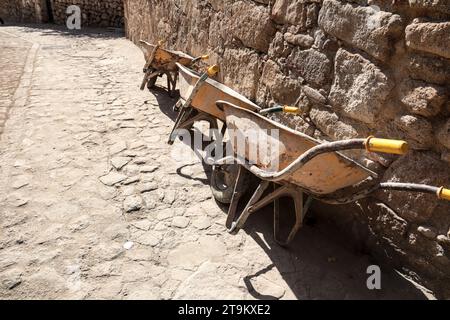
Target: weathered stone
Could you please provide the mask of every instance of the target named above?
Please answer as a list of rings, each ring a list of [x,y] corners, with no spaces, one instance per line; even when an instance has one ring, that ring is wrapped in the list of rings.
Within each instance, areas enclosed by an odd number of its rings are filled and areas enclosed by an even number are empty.
[[[172,226],[183,229],[187,227],[190,221],[189,218],[188,218],[181,216],[176,216],[178,217],[174,217],[171,224]]]
[[[127,197],[126,197],[123,204],[124,208],[125,211],[128,212],[136,211],[142,208],[143,204],[143,201],[141,197],[137,195],[131,195]]]
[[[119,170],[123,168],[130,160],[130,158],[126,157],[115,157],[111,159],[111,163],[115,169]]]
[[[308,35],[300,34],[285,33],[284,36],[284,40],[289,43],[298,46],[305,48],[308,48],[312,46],[314,42],[314,38]]]
[[[450,81],[450,61],[436,56],[431,57],[427,55],[411,54],[409,60],[408,68],[411,78],[416,79],[422,80],[433,83],[440,84],[444,84]]]
[[[409,151],[410,153],[394,162],[385,173],[382,181],[391,182],[406,182],[432,185],[435,186],[443,186],[450,185],[450,169],[448,165],[422,152]],[[400,216],[408,221],[415,222],[426,222],[432,215],[437,216],[449,211],[450,207],[447,203],[441,203],[436,199],[436,195],[413,192],[391,192],[383,191],[377,196]]]
[[[265,64],[261,78],[261,83],[265,85],[271,94],[271,95],[278,103],[287,104],[293,104],[296,100],[300,92],[300,85],[299,81],[287,76],[283,74],[279,66],[275,61],[269,60]]]
[[[446,89],[438,86],[429,84],[419,81],[408,80],[403,82],[400,89],[401,94],[400,95],[401,102],[406,106],[409,112],[426,117],[431,117],[439,114],[443,105],[446,100]]]
[[[267,52],[272,38],[275,34],[276,30],[272,22],[267,8],[257,5],[247,1],[238,1],[232,5],[232,16],[230,25],[234,26],[231,30],[232,34],[241,41],[246,46],[262,52]]]
[[[414,9],[418,9],[430,11],[435,11],[450,14],[450,4],[448,0],[408,0],[409,6]]]
[[[275,58],[284,58],[288,57],[292,50],[290,45],[284,40],[284,34],[280,32],[276,32],[275,36],[270,45],[268,53],[269,56]]]
[[[439,143],[443,145],[447,148],[450,149],[450,119],[448,119],[445,123],[441,125],[441,126],[438,130],[436,136]]]
[[[352,126],[341,121],[338,115],[331,110],[327,108],[323,108],[313,107],[310,112],[310,118],[314,123],[320,130],[322,132],[334,140],[339,140],[355,138],[359,136],[358,131]]]
[[[335,62],[335,78],[330,92],[329,99],[330,104],[335,108],[342,111],[346,115],[351,118],[373,125],[377,118],[393,85],[392,80],[381,70],[375,65],[358,54],[353,54],[343,49],[339,49],[336,55]]]
[[[311,2],[320,2],[312,0],[307,2],[303,0],[295,0],[291,1],[287,0],[276,0],[273,6],[272,11],[272,19],[276,22],[280,24],[287,24],[298,25],[302,28],[312,27],[316,21],[315,20],[313,15],[316,8],[315,4]]]
[[[127,147],[126,142],[122,141],[120,142],[118,142],[110,147],[110,154],[113,155],[121,152],[127,149]]]
[[[424,118],[416,116],[410,115],[404,115],[396,118],[395,123],[400,130],[406,134],[406,139],[410,144],[412,148],[419,150],[425,150],[429,149],[433,146],[434,142],[433,135],[433,129],[431,123]]]
[[[320,52],[313,49],[302,50],[298,47],[294,49],[287,59],[287,66],[292,69],[297,71],[309,84],[315,87],[323,87],[329,84],[331,79],[331,74],[332,64],[326,55]]]
[[[385,237],[387,236],[397,242],[405,236],[408,230],[408,223],[404,219],[399,216],[389,207],[383,203],[369,202],[368,205],[368,218],[371,223],[372,228],[376,233]]]
[[[202,230],[207,229],[211,226],[211,221],[208,217],[202,216],[200,216],[193,221],[193,225],[198,229]]]
[[[436,233],[432,228],[423,226],[419,226],[417,229],[418,232],[424,236],[430,239],[432,239],[436,238],[437,234]]]
[[[112,186],[128,178],[126,175],[122,174],[113,171],[108,174],[104,176],[100,177],[100,181],[104,184],[110,186]]]
[[[407,46],[413,49],[427,52],[450,59],[450,22],[443,22],[441,23],[414,23],[407,26],[405,31],[406,37],[406,42]]]
[[[391,41],[400,37],[402,32],[402,20],[400,16],[392,13],[375,10],[373,7],[365,7],[348,4],[335,0],[324,0],[319,16],[318,24],[327,33],[332,35],[346,42],[351,45],[364,51],[378,59],[386,62],[392,53],[393,46]]]
[[[257,53],[249,49],[236,49],[226,48],[224,54],[223,62],[221,65],[223,80],[224,84],[228,85],[250,99],[254,99],[256,95],[256,90],[260,75],[259,70],[259,58]],[[247,67],[242,68],[242,64]]]

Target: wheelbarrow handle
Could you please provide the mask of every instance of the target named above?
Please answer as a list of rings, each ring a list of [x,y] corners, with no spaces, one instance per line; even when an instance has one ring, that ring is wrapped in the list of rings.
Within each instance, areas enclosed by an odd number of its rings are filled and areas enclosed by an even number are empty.
[[[260,179],[276,182],[277,181],[284,180],[294,173],[310,161],[321,154],[345,150],[358,149],[365,149],[368,143],[374,137],[370,137],[366,139],[353,139],[330,142],[320,144],[306,151],[282,170],[274,172],[261,169],[255,165],[249,163],[244,159],[237,159],[239,163],[245,167]],[[391,151],[400,151],[395,148],[383,150],[384,152]],[[225,158],[218,161],[219,165],[223,160],[227,161],[230,160]]]
[[[380,183],[380,189],[393,190],[403,191],[427,193],[436,195],[438,199],[450,201],[450,189],[442,187],[437,187],[423,184],[405,183],[400,183],[388,182],[386,183]]]
[[[264,115],[272,113],[282,112],[287,113],[296,114],[298,115],[303,113],[303,111],[301,108],[293,106],[283,105],[285,106],[277,105],[276,106],[269,108],[260,110],[259,113],[259,114]]]
[[[409,148],[407,142],[400,140],[384,139],[376,138],[371,136],[367,138],[365,144],[366,150],[370,152],[377,152],[395,154],[403,155],[407,153]]]

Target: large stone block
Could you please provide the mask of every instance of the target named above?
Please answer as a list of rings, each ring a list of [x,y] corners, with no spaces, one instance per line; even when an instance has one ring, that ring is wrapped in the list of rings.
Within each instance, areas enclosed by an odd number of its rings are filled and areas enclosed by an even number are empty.
[[[400,16],[392,13],[380,11],[370,7],[363,7],[350,4],[346,4],[336,0],[325,0],[319,14],[319,25],[325,32],[334,36],[346,42],[350,45],[360,49],[380,60],[387,61],[394,47],[392,42],[401,36],[402,30],[402,21]]]
[[[232,5],[232,16],[230,24],[227,26],[229,31],[246,46],[262,52],[267,52],[272,39],[275,34],[276,30],[270,18],[270,14],[268,8],[245,1],[239,1]]]
[[[441,12],[446,14],[450,14],[450,1],[448,0],[408,0],[408,2],[411,8],[424,10],[429,11],[434,11]]]
[[[433,117],[440,113],[441,109],[447,98],[446,93],[446,88],[425,83],[421,81],[407,80],[402,83],[400,87],[400,99],[401,101],[411,113],[427,117]]]
[[[249,49],[235,49],[227,48],[224,53],[222,65],[221,63],[223,80],[226,85],[228,85],[242,94],[251,99],[255,99],[256,94],[256,90],[260,76],[259,71],[259,56],[253,51]]]
[[[372,63],[358,54],[353,54],[343,49],[339,49],[335,58],[335,76],[329,97],[330,104],[335,108],[342,111],[346,116],[363,122],[370,125],[374,124],[393,86],[392,80],[380,69]]]
[[[287,66],[298,72],[307,82],[313,86],[321,88],[320,87],[328,86],[331,81],[332,64],[326,55],[314,49],[302,50],[297,47],[292,52],[287,59]]]
[[[417,54],[410,54],[408,62],[408,69],[411,78],[442,85],[450,82],[450,61],[444,58],[434,56]]]
[[[265,86],[269,91],[273,99],[277,102],[283,104],[293,104],[297,99],[300,93],[301,89],[301,81],[298,79],[294,79],[285,75],[282,71],[277,63],[269,59],[265,64],[262,75],[261,80],[261,84]]]
[[[404,115],[396,118],[395,123],[400,130],[405,134],[405,138],[410,144],[413,149],[422,150],[427,150],[432,148],[434,144],[433,128],[431,123],[427,120],[419,116],[409,115]]]
[[[407,26],[405,31],[406,35],[406,42],[407,46],[413,49],[434,54],[450,59],[450,22],[443,22],[441,23],[414,23]]]
[[[316,24],[316,18],[317,4],[320,3],[320,0],[277,0],[273,6],[272,11],[272,18],[276,23],[281,24],[286,24],[297,25],[302,28],[306,28],[311,27]]]
[[[409,154],[396,160],[385,173],[382,181],[397,182],[406,182],[426,184],[437,186],[446,186],[450,185],[450,169],[447,164],[430,156],[423,152],[410,152]],[[450,205],[437,199],[436,195],[410,192],[391,192],[383,191],[377,196],[391,208],[397,212],[400,216],[408,221],[417,222],[424,222],[428,220],[433,216],[446,215],[450,210]]]

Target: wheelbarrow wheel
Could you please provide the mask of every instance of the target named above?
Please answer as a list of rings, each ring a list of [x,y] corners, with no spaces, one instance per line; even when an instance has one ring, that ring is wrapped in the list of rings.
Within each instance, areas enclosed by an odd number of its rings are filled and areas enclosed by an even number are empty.
[[[210,187],[213,195],[216,201],[223,204],[230,204],[232,199],[235,185],[238,175],[239,165],[235,164],[227,164],[225,165],[217,166],[213,166],[211,175],[210,180]],[[247,182],[243,184],[247,187]],[[246,190],[241,190],[244,192]]]

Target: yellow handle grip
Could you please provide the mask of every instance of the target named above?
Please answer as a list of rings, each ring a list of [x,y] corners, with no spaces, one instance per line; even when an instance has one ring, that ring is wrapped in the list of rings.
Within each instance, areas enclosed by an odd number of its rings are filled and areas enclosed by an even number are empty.
[[[449,189],[442,187],[440,188],[439,189],[437,195],[439,199],[446,200],[450,201],[450,189]]]
[[[214,76],[220,71],[220,67],[217,65],[212,65],[214,66],[210,66],[207,70],[207,75],[211,77]]]
[[[201,56],[202,61],[203,60],[205,60],[209,59],[209,55],[205,55]]]
[[[409,148],[407,142],[401,140],[383,139],[372,137],[368,137],[365,144],[367,151],[372,152],[379,152],[384,153],[397,154],[402,155],[407,153]]]
[[[288,113],[298,114],[302,113],[301,109],[297,107],[289,106],[283,106],[283,112]]]

